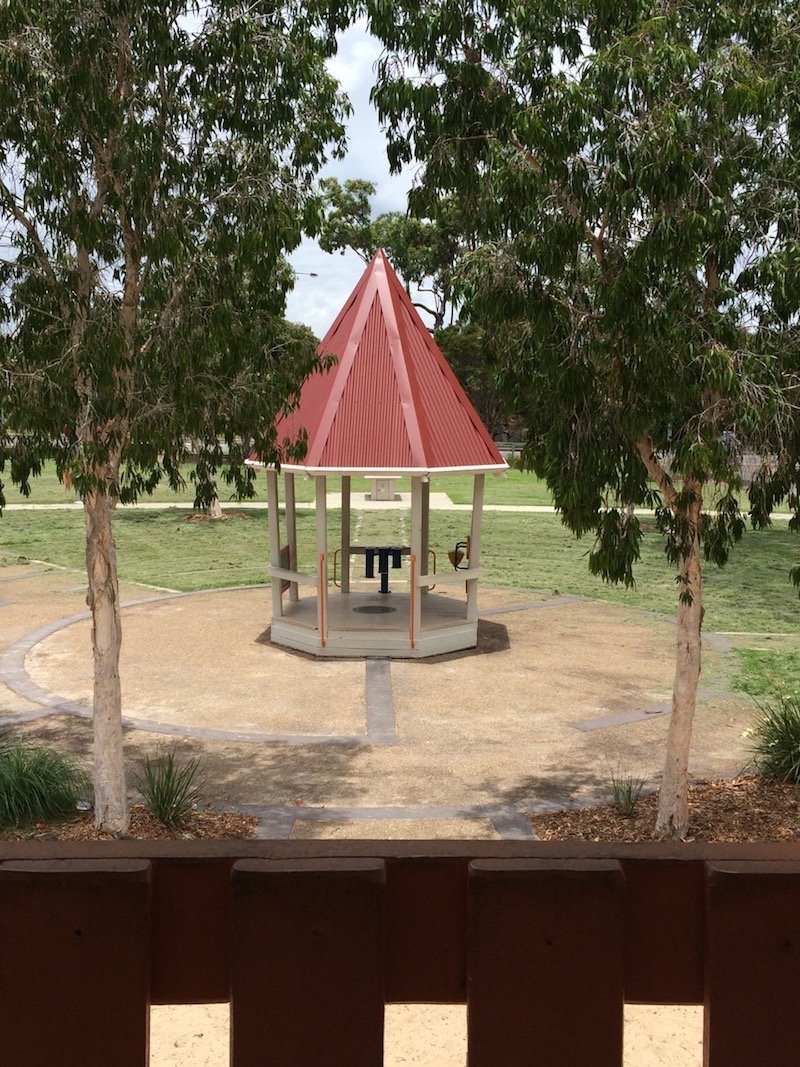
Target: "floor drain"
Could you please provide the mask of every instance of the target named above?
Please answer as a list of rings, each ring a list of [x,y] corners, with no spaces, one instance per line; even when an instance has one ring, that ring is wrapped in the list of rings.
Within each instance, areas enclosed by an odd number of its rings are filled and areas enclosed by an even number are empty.
[[[353,609],[355,612],[367,614],[384,614],[396,611],[396,608],[388,605],[364,605]]]

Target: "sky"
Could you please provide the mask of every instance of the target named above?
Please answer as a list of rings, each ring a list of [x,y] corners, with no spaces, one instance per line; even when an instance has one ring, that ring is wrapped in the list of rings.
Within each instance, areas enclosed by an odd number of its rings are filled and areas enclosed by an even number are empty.
[[[412,182],[413,168],[409,168],[399,175],[390,175],[385,144],[376,113],[369,101],[369,94],[374,82],[374,66],[383,46],[368,34],[363,21],[348,29],[340,38],[338,55],[328,63],[350,100],[354,112],[348,123],[348,151],[344,160],[329,162],[319,177],[332,176],[343,182],[351,177],[371,180],[377,188],[372,202],[375,216],[390,211],[405,211],[407,192]],[[364,270],[364,262],[353,252],[328,254],[321,251],[314,241],[306,238],[289,259],[297,275],[295,287],[287,298],[287,318],[308,325],[320,339],[327,331]]]

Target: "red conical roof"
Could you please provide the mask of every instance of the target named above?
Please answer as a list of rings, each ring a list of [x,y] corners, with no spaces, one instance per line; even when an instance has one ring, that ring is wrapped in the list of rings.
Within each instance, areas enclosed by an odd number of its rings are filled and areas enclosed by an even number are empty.
[[[507,466],[474,408],[418,314],[383,251],[378,250],[317,350],[321,355],[334,354],[337,362],[329,371],[312,375],[303,385],[298,409],[277,424],[278,440],[296,437],[301,427],[307,431],[308,449],[303,463],[285,462],[284,468],[312,473],[408,473],[458,471],[501,471]]]

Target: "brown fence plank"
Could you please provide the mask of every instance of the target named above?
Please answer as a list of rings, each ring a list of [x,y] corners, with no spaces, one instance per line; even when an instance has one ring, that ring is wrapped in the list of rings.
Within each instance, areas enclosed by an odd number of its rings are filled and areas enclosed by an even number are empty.
[[[468,861],[466,857],[459,859],[419,856],[387,861],[387,959],[386,992],[387,1002],[416,1002],[463,1003],[466,998],[467,916],[467,895],[466,888]]]
[[[468,969],[468,1034],[470,1067],[561,1067],[589,1063],[594,1067],[618,1067],[622,1062],[623,997],[623,929],[624,879],[620,865],[612,861],[557,862],[523,861],[476,861],[470,864],[470,915]]]
[[[112,1064],[116,1067],[144,1067],[148,1062],[149,1020],[149,862],[132,860],[112,861],[57,860],[0,863],[0,1058],[4,1063],[29,1067],[79,1067]]]
[[[703,1000],[703,949],[705,906],[705,869],[703,863],[664,859],[650,860],[626,860],[622,863],[626,887],[625,946],[625,1001],[637,1003],[653,1003],[698,1004]]]
[[[706,984],[704,1026],[704,1067],[784,1067],[798,1062],[800,1043],[800,863],[727,862],[707,864],[707,889]]]
[[[240,861],[232,871],[232,938],[231,1027],[232,1067],[308,1067],[318,1064],[328,1067],[378,1067],[383,1063],[384,945],[383,920],[385,873],[383,860]]]
[[[193,859],[159,859],[153,862],[152,947],[152,1003],[198,1003],[228,1000],[230,988],[229,964],[230,954],[230,876],[233,860]]]

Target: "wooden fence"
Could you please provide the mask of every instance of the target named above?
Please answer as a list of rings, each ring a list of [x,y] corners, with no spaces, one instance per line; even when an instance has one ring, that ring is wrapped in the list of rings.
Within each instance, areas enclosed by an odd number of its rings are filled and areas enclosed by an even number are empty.
[[[140,1067],[148,1062],[149,1004],[231,1002],[231,1063],[236,1067],[371,1067],[382,1064],[385,1002],[467,1003],[469,1061],[471,1067],[605,1067],[622,1063],[623,1002],[704,1004],[704,1057],[712,1067],[785,1067],[800,1061],[800,845],[586,845],[525,842],[164,842],[73,844],[50,841],[0,844],[0,1060],[15,1067]]]

